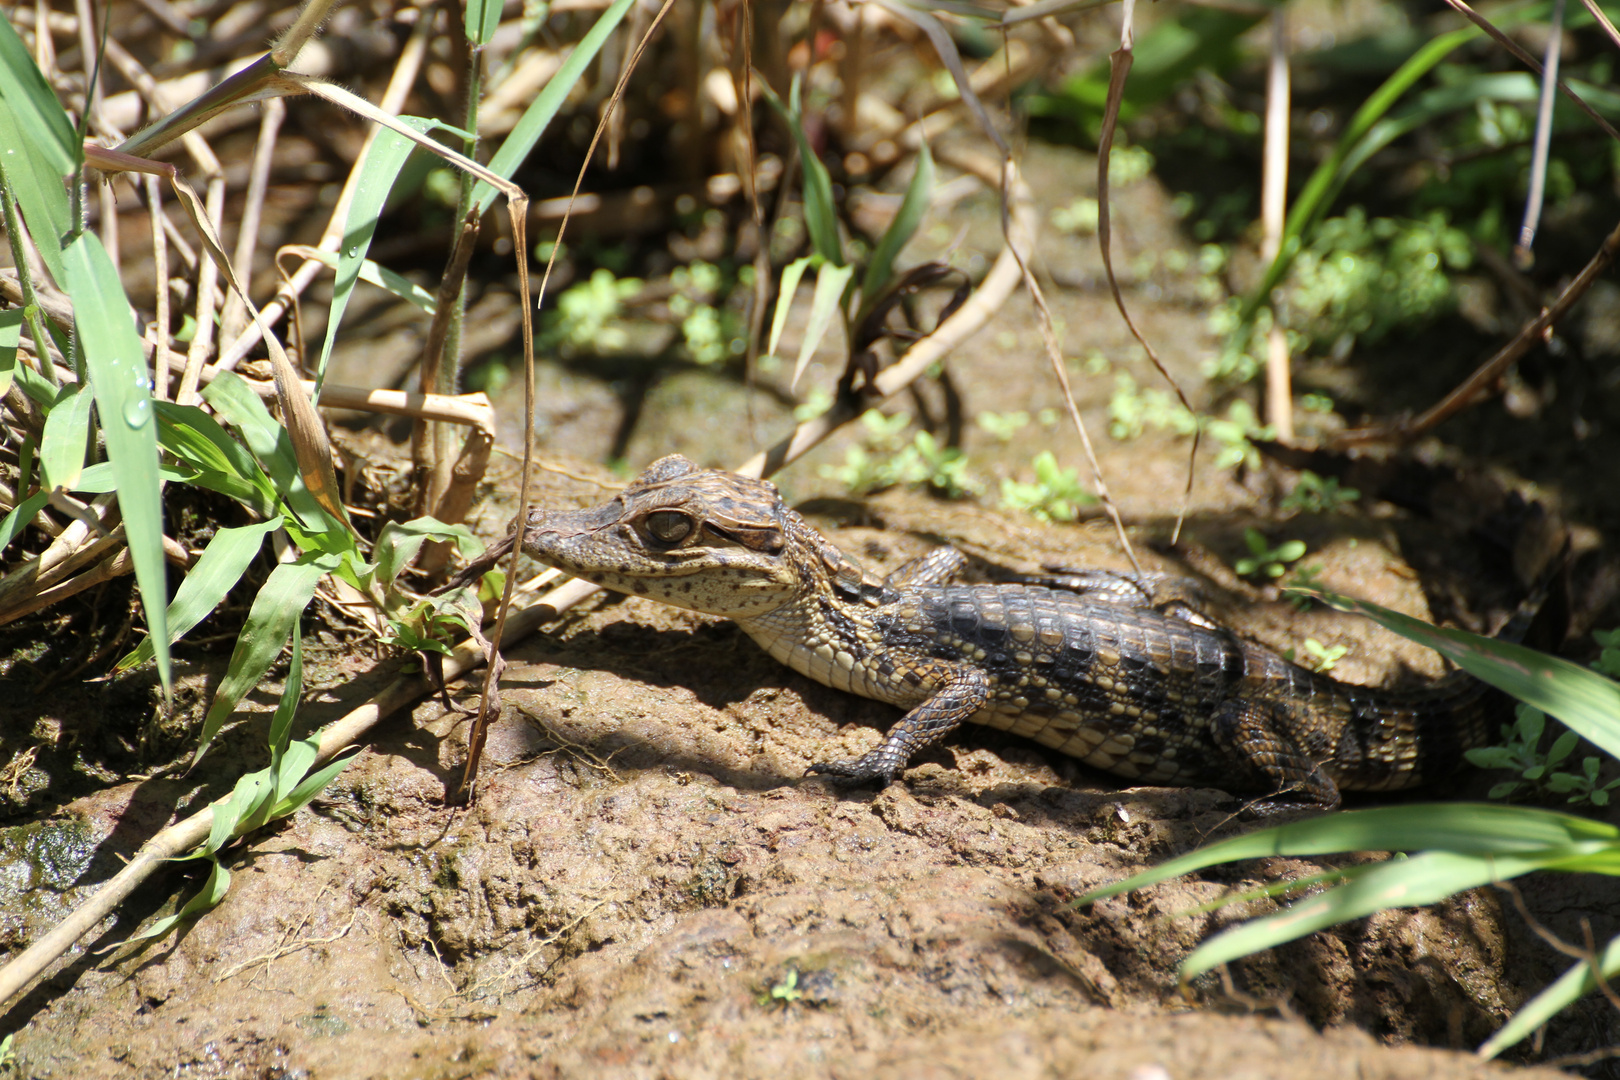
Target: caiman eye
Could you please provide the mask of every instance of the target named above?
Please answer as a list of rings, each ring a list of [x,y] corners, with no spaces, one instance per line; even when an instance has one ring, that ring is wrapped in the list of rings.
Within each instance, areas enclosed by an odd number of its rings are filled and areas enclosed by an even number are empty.
[[[659,510],[648,514],[644,521],[646,531],[655,539],[661,542],[673,544],[685,539],[692,531],[694,524],[692,519],[682,512],[671,510]]]

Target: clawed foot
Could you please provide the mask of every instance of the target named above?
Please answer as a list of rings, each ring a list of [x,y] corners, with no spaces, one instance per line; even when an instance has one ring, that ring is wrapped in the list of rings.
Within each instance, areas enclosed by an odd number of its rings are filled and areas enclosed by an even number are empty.
[[[805,775],[824,775],[840,786],[876,785],[881,788],[892,782],[898,770],[890,763],[871,753],[856,760],[817,763],[809,766]]]

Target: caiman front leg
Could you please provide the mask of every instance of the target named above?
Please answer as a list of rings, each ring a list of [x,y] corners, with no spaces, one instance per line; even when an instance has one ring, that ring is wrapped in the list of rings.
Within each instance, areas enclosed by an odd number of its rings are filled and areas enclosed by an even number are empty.
[[[854,784],[877,782],[889,784],[916,753],[941,741],[985,706],[989,695],[988,677],[980,668],[962,667],[951,674],[933,696],[907,713],[889,732],[878,747],[857,759],[813,764],[806,773],[826,775],[841,783]]]

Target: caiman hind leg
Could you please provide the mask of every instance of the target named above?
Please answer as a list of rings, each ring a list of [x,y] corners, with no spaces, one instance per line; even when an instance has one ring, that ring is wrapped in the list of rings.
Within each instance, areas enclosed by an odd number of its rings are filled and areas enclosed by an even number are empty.
[[[812,764],[806,773],[827,775],[840,783],[855,784],[878,782],[887,785],[902,770],[916,753],[938,743],[984,707],[989,697],[989,679],[981,669],[964,667],[951,675],[933,696],[907,713],[887,734],[879,746],[858,759]]]
[[[1249,771],[1256,785],[1271,787],[1274,794],[1296,793],[1325,810],[1337,809],[1341,800],[1338,786],[1297,742],[1286,734],[1287,707],[1276,703],[1237,698],[1224,701],[1212,716],[1211,735],[1216,745],[1233,765]],[[1262,809],[1282,809],[1285,804],[1262,804]]]

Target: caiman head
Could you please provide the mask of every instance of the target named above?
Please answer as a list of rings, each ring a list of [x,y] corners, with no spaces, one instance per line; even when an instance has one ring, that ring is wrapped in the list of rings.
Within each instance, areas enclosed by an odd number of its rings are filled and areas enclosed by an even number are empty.
[[[680,607],[733,618],[757,617],[790,601],[801,586],[800,574],[786,552],[798,520],[783,504],[773,483],[706,468],[673,454],[656,461],[609,503],[581,511],[530,511],[522,542],[522,551],[541,562],[614,591],[648,597]]]

